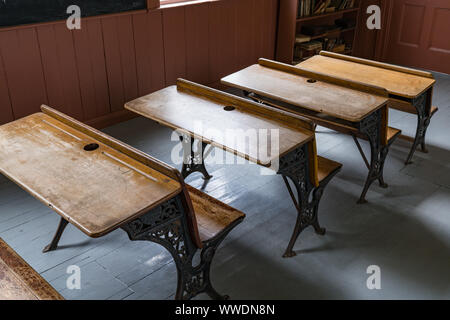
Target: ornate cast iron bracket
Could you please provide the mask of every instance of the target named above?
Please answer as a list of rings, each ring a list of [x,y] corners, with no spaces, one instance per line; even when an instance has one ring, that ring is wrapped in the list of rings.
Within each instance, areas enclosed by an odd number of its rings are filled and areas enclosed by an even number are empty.
[[[182,144],[183,148],[183,163],[181,173],[184,178],[195,172],[199,172],[203,174],[203,179],[208,180],[212,177],[207,171],[204,162],[205,155],[204,153],[207,143],[201,141],[201,150],[199,149],[196,153],[193,148],[195,139],[190,136],[186,134],[182,134],[184,135],[180,135],[180,140]]]
[[[428,96],[430,94],[429,90],[418,97],[412,100],[412,104],[416,109],[418,117],[418,122],[417,126],[415,139],[412,146],[406,161],[405,162],[406,165],[413,163],[411,160],[418,146],[420,145],[423,152],[427,153],[428,151],[426,147],[425,140],[426,133],[431,120],[430,106],[427,106]]]
[[[178,300],[190,299],[200,293],[205,292],[213,299],[226,299],[229,297],[218,294],[212,286],[210,279],[210,271],[211,263],[217,248],[228,232],[222,233],[219,238],[212,239],[205,242],[200,254],[201,260],[197,266],[193,266],[193,259],[198,250],[191,239],[184,210],[179,196],[164,203],[142,216],[121,227],[126,231],[130,239],[134,241],[149,241],[157,243],[161,245],[167,249],[173,257],[178,273],[178,280],[177,289],[175,297]],[[235,226],[233,225],[228,229],[230,230]]]
[[[381,142],[381,129],[382,115],[381,110],[377,110],[377,111],[368,116],[359,123],[359,131],[367,137],[370,145],[371,153],[371,157],[367,179],[359,200],[358,201],[359,204],[367,203],[365,197],[369,188],[374,181],[378,180],[381,187],[385,188],[389,187],[384,181],[383,173],[384,169],[384,165],[389,149],[390,145],[383,146]]]
[[[297,210],[297,219],[292,236],[283,257],[291,257],[297,255],[293,250],[296,241],[303,230],[309,226],[312,226],[317,234],[324,235],[326,230],[320,227],[318,219],[318,206],[324,190],[328,183],[334,175],[331,175],[326,179],[316,188],[310,181],[310,172],[308,156],[308,145],[303,145],[280,158],[280,166],[277,173],[282,175],[291,197]],[[292,190],[287,178],[291,180],[295,187],[297,195],[297,198]]]
[[[380,184],[383,188],[387,188],[387,185],[384,181],[383,174],[384,164],[389,150],[389,146],[383,146],[381,142],[381,116],[382,118],[381,110],[377,110],[362,120],[359,124],[359,131],[366,136],[369,141],[370,147],[370,159],[369,172],[362,192],[358,202],[360,204],[367,203],[366,196],[367,192],[374,181],[378,180]]]

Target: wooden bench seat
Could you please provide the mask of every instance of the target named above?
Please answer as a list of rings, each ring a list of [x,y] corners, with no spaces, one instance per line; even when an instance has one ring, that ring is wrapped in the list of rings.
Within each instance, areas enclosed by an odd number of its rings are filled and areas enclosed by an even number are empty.
[[[0,300],[63,300],[63,297],[52,287],[30,266],[10,247],[0,238]]]
[[[339,163],[329,159],[319,156],[317,156],[318,164],[318,169],[317,173],[319,182],[320,183],[326,179],[331,175],[342,168],[342,164]]]
[[[401,134],[401,131],[402,130],[391,127],[388,127],[387,136],[388,145],[389,143],[399,135]]]
[[[202,242],[206,241],[217,236],[229,226],[238,220],[245,217],[245,214],[225,204],[201,191],[196,189],[191,186],[187,185],[187,187],[193,206],[197,222],[199,235]]]

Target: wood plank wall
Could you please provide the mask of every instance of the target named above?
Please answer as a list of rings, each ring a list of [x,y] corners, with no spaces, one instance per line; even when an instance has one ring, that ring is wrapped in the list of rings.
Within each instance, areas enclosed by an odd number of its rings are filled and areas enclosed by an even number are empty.
[[[70,31],[65,27],[65,21],[0,29],[0,123],[5,123],[38,111],[42,103],[48,104],[74,117],[97,127],[102,127],[125,119],[130,116],[122,107],[125,102],[173,84],[179,76],[204,84],[216,86],[221,77],[256,62],[259,57],[274,58],[278,0],[219,0],[116,15],[86,18],[82,20],[82,29]]]

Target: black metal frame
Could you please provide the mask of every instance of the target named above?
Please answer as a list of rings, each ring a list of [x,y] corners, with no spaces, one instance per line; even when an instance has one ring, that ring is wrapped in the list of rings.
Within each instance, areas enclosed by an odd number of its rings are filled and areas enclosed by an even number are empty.
[[[359,124],[359,131],[366,136],[369,142],[371,151],[371,159],[369,164],[355,135],[352,135],[364,160],[369,171],[364,187],[358,202],[360,204],[367,203],[365,197],[369,188],[374,181],[377,180],[382,188],[387,188],[388,186],[385,182],[383,177],[384,171],[384,164],[391,145],[394,139],[392,139],[387,145],[383,145],[381,141],[381,136],[382,110],[379,109],[362,120]]]
[[[313,226],[317,234],[324,235],[326,230],[320,227],[318,219],[318,207],[325,188],[330,181],[341,169],[336,170],[320,183],[318,187],[313,186],[310,180],[310,172],[308,156],[308,143],[286,154],[280,158],[280,165],[277,173],[281,175],[287,187],[293,202],[297,210],[297,219],[292,236],[283,257],[291,257],[297,255],[293,250],[296,241],[303,230],[309,226]],[[180,139],[183,145],[184,159],[182,170],[183,177],[187,177],[190,174],[197,171],[203,173],[205,180],[212,177],[207,172],[203,160],[205,156],[204,151],[207,144],[202,141],[202,149],[194,153],[193,148],[194,139],[189,135],[181,134]],[[293,182],[296,190],[298,201],[289,183],[287,177]],[[244,95],[249,96],[248,92],[244,91]],[[313,200],[309,200],[311,194]]]
[[[326,230],[320,227],[318,216],[318,207],[325,188],[331,180],[340,170],[340,168],[331,173],[328,177],[319,183],[319,186],[315,187],[311,182],[310,177],[310,168],[308,154],[308,145],[306,144],[286,154],[280,158],[280,163],[278,173],[282,176],[294,204],[297,210],[297,218],[293,233],[283,256],[284,257],[292,257],[296,255],[293,248],[301,232],[309,226],[312,226],[317,234],[324,235]],[[288,178],[292,181],[296,189],[297,199],[289,183]]]
[[[45,247],[44,248],[42,251],[44,253],[56,250],[61,237],[68,223],[68,221],[61,217],[60,220],[58,227],[52,240],[50,244]]]
[[[432,118],[431,109],[431,103],[427,103],[430,101],[431,89],[429,90],[411,101],[411,104],[415,107],[418,118],[416,133],[414,141],[404,165],[412,164],[411,160],[418,146],[421,145],[422,152],[427,153],[428,151],[426,147],[425,140],[427,130]]]
[[[184,179],[194,172],[199,172],[203,174],[203,179],[208,180],[213,177],[207,172],[204,162],[205,157],[205,149],[208,144],[203,141],[198,141],[201,142],[201,148],[195,152],[193,148],[195,139],[190,136],[191,135],[184,134],[180,135],[180,140],[182,144],[183,150],[183,162],[181,174]]]
[[[310,172],[308,156],[308,144],[305,144],[287,154],[280,158],[278,174],[282,175],[284,181],[287,187],[297,212],[297,219],[292,236],[283,257],[291,257],[297,255],[293,250],[296,241],[303,230],[309,226],[313,226],[317,234],[324,235],[326,230],[320,227],[318,219],[318,207],[325,188],[331,179],[336,175],[340,168],[331,174],[316,187],[310,182]],[[187,159],[194,159],[192,148],[193,140],[189,135],[190,142],[185,136],[180,136],[180,140],[183,142],[184,154],[188,155]],[[189,171],[187,175],[193,172],[206,170],[203,163],[201,167],[197,162],[190,166],[198,170]],[[296,190],[298,201],[288,181],[288,177],[293,183]],[[204,154],[204,149],[206,144],[202,142],[201,156]],[[182,172],[186,172],[184,163]],[[312,193],[312,200],[309,199]]]
[[[178,278],[175,299],[180,300],[188,300],[201,293],[206,292],[212,299],[219,300],[229,299],[228,295],[220,295],[213,287],[211,282],[210,273],[211,264],[217,248],[231,230],[238,224],[242,222],[243,218],[238,219],[213,238],[203,242],[203,249],[198,249],[192,240],[188,226],[187,217],[186,213],[182,204],[181,195],[178,195],[162,204],[136,219],[133,220],[120,227],[128,234],[130,240],[135,241],[150,241],[161,245],[169,251],[173,258],[177,269]],[[51,243],[44,250],[44,252],[52,251],[57,249],[58,243],[67,223],[62,217],[56,233]],[[193,265],[193,259],[198,251],[200,251],[200,263],[196,266]]]
[[[345,122],[345,125],[353,127],[358,130],[358,134],[365,136],[369,141],[371,152],[370,163],[367,159],[357,139],[356,135],[352,134],[359,151],[369,171],[362,191],[359,199],[356,203],[361,204],[367,203],[366,195],[372,183],[377,179],[382,188],[387,188],[388,186],[385,182],[383,177],[385,161],[389,152],[389,149],[395,139],[394,137],[389,141],[387,145],[382,145],[381,139],[382,109],[378,109],[366,117],[358,123]],[[283,105],[293,112],[298,109],[298,107],[294,107],[284,102],[276,101],[258,94],[243,91],[244,96],[256,102],[272,106],[269,101],[271,101],[275,104]],[[341,121],[337,121],[336,124],[339,125]],[[316,118],[311,120],[318,122]],[[318,123],[320,124],[327,125],[324,123]]]
[[[212,299],[226,299],[229,297],[220,295],[212,286],[210,276],[210,271],[211,263],[217,248],[226,236],[236,225],[242,221],[242,218],[229,226],[216,237],[204,242],[200,254],[200,262],[197,266],[193,266],[193,258],[199,249],[195,245],[191,239],[186,216],[180,197],[178,196],[161,205],[157,208],[142,216],[122,226],[132,241],[143,240],[151,241],[159,244],[166,248],[171,254],[175,262],[178,274],[178,283],[175,298],[178,300],[187,300],[203,292],[207,293]]]

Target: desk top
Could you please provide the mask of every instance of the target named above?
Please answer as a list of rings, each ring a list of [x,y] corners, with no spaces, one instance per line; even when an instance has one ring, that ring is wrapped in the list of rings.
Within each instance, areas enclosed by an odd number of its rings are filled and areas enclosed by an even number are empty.
[[[63,297],[52,287],[33,269],[11,248],[0,238],[0,300],[63,300]]]
[[[307,60],[297,65],[298,68],[314,72],[318,72],[346,79],[382,87],[387,89],[389,93],[408,98],[415,98],[428,89],[436,82],[430,73],[391,65],[368,60],[351,57],[347,57],[337,54],[325,52],[321,52],[321,54],[314,56]]]
[[[247,100],[181,79],[179,79],[176,86],[172,86],[132,101],[125,104],[125,108],[141,115],[159,122],[174,129],[180,130],[215,146],[223,149],[263,166],[270,167],[273,160],[295,148],[310,141],[314,138],[314,133],[306,129],[305,119],[268,107],[262,106]],[[265,144],[264,139],[248,139],[247,143],[237,144],[232,133],[239,133],[238,129],[242,131],[253,130],[258,134],[258,129],[268,129],[269,143],[271,129],[279,129],[279,152],[271,152],[271,144]],[[225,106],[231,106],[235,109],[229,111],[224,110]]]
[[[0,126],[0,172],[51,208],[90,237],[98,237],[110,232],[179,193],[181,189],[180,183],[156,170],[79,130],[47,114],[37,113],[13,122]],[[98,149],[86,152],[83,147],[93,143],[98,144]]]
[[[332,79],[321,74],[304,72],[296,67],[260,58],[259,63],[223,78],[221,82],[226,85],[258,94],[266,97],[337,118],[353,122],[358,122],[373,112],[382,107],[388,102],[387,93],[383,95],[383,88],[365,87],[366,92],[354,88],[361,84],[355,83],[349,83],[347,87],[342,79]],[[379,95],[372,92],[379,92]]]

